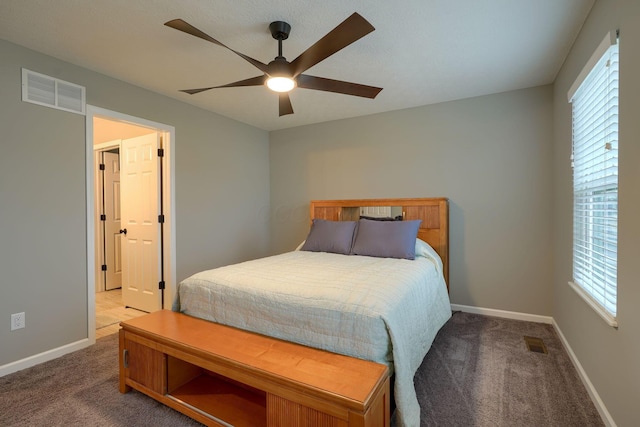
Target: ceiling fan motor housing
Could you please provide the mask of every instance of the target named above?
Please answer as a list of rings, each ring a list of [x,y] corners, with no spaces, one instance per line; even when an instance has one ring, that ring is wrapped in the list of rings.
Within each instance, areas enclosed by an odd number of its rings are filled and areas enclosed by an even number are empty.
[[[278,56],[272,61],[268,64],[268,72],[267,74],[271,77],[284,77],[291,78],[292,74],[290,64],[284,57]]]
[[[269,24],[269,28],[273,38],[277,40],[286,40],[290,33],[291,27],[288,23],[281,21],[276,21]]]

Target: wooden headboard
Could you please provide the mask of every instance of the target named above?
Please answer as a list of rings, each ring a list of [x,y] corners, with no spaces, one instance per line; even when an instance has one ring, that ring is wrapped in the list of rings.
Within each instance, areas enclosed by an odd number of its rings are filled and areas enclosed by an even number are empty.
[[[445,280],[449,290],[449,251],[448,198],[398,198],[396,199],[366,199],[344,200],[315,200],[310,202],[310,217],[312,221],[314,218],[330,220],[359,220],[361,207],[379,207],[384,206],[401,207],[404,220],[422,220],[417,236],[432,246],[442,259]]]

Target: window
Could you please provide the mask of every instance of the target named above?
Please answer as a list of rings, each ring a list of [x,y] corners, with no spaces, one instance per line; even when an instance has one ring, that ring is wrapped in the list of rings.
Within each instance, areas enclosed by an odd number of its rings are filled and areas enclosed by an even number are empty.
[[[579,77],[569,94],[569,100],[572,104],[573,130],[572,164],[573,168],[573,280],[570,284],[611,326],[617,327],[616,317],[617,295],[617,234],[618,212],[618,47],[616,34],[610,34],[602,43]]]

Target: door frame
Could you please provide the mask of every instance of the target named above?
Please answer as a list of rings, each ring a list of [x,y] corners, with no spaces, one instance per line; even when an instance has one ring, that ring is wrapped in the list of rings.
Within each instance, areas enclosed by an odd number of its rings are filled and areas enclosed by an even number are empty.
[[[162,190],[164,222],[163,256],[165,287],[164,308],[170,308],[176,292],[176,255],[175,232],[175,127],[87,104],[86,109],[86,130],[85,145],[86,185],[87,257],[86,261],[87,275],[87,318],[88,337],[90,345],[95,344],[95,318],[96,310],[95,303],[96,281],[95,260],[96,256],[95,215],[95,172],[93,134],[93,120],[95,116],[115,121],[119,121],[142,127],[153,129],[162,134],[164,152],[162,174],[163,185]]]

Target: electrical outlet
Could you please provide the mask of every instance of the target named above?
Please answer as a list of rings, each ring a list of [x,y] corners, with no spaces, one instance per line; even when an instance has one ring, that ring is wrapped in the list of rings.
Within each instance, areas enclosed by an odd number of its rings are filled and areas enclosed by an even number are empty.
[[[11,315],[11,331],[19,329],[24,328],[25,328],[26,324],[25,317],[25,312],[20,312],[22,313],[16,313]]]

